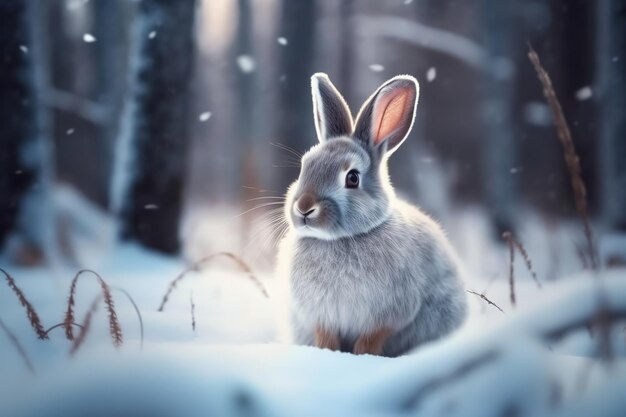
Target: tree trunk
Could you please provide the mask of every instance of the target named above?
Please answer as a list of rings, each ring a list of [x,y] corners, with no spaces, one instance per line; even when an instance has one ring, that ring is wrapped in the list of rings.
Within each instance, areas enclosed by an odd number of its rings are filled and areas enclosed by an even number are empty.
[[[602,172],[603,206],[608,225],[612,229],[622,232],[626,232],[626,57],[623,53],[626,49],[626,0],[603,0],[598,2],[598,26],[599,30],[597,63],[598,67],[597,92],[597,99],[600,103],[602,156],[601,166]]]
[[[10,249],[16,262],[28,264],[39,263],[44,260],[44,249],[51,235],[52,214],[48,212],[50,176],[49,158],[48,120],[41,105],[42,73],[45,69],[44,62],[37,62],[42,57],[39,31],[44,3],[34,0],[29,2],[23,1],[10,1],[0,2],[0,56],[3,60],[0,69],[0,106],[3,119],[0,123],[0,245],[4,244],[9,235],[13,235],[17,244]]]
[[[176,253],[179,249],[179,224],[181,213],[186,165],[186,153],[189,141],[189,86],[192,73],[195,0],[142,0],[138,8],[138,22],[134,39],[136,50],[131,59],[131,95],[127,102],[123,117],[123,126],[118,145],[112,193],[113,207],[120,212],[122,232],[124,237],[137,241],[146,247],[167,253]]]
[[[288,41],[288,45],[281,49],[281,79],[279,88],[280,106],[277,112],[278,118],[277,140],[284,145],[294,148],[299,152],[308,149],[316,140],[312,115],[312,104],[310,86],[310,78],[314,71],[313,66],[315,32],[314,28],[315,14],[314,0],[299,0],[297,1],[284,1],[282,9],[281,33]],[[298,173],[297,168],[283,168],[279,171],[280,177],[276,179],[276,188],[281,192],[286,189],[287,185],[297,177]]]
[[[519,45],[515,40],[516,31],[512,23],[516,19],[511,1],[504,0],[496,2],[484,2],[484,44],[489,56],[499,65],[484,76],[482,119],[485,128],[483,149],[484,153],[484,180],[487,206],[497,235],[499,236],[503,231],[512,229],[514,225],[514,213],[518,192],[518,185],[515,176],[511,174],[517,163],[516,134],[513,115],[514,85],[514,64]]]

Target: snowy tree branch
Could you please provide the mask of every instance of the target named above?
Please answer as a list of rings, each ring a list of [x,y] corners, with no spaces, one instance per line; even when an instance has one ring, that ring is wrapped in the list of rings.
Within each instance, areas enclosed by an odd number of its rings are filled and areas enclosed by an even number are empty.
[[[432,27],[404,18],[392,16],[382,16],[374,17],[363,15],[356,15],[351,19],[361,36],[386,37],[409,43],[454,57],[477,69],[489,72],[495,71],[493,60],[481,45],[472,40],[457,34],[444,30]]]
[[[626,319],[626,281],[617,279],[604,279],[602,283],[603,297],[598,297],[597,283],[590,280],[583,280],[566,294],[536,309],[515,316],[501,328],[487,335],[460,333],[439,343],[435,343],[421,348],[419,355],[408,357],[394,369],[390,369],[389,376],[367,386],[367,391],[374,402],[371,406],[384,409],[395,408],[412,411],[441,392],[449,401],[452,387],[489,365],[505,368],[505,364],[499,362],[508,360],[519,361],[518,357],[511,358],[511,352],[518,347],[528,343],[536,345],[538,341],[556,341],[573,332],[584,328],[587,324],[597,322],[600,316],[606,326]],[[381,397],[371,396],[372,391],[384,393]],[[521,364],[521,366],[543,366],[536,363]],[[395,387],[391,395],[389,389],[390,385]],[[531,361],[531,356],[522,356],[526,360]],[[400,387],[397,383],[404,379]]]
[[[50,107],[70,113],[75,114],[84,119],[98,125],[103,125],[108,122],[109,112],[106,107],[98,103],[78,96],[68,92],[48,87],[43,94],[43,101]]]

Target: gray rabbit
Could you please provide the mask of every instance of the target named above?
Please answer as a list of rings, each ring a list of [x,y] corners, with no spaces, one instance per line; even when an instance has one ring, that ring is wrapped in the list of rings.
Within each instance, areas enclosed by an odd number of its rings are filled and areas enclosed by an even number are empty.
[[[288,280],[291,332],[295,343],[363,354],[398,356],[425,342],[442,337],[460,326],[466,317],[466,298],[455,255],[439,225],[417,208],[397,198],[388,177],[387,159],[404,141],[412,127],[420,87],[414,77],[403,75],[388,80],[364,103],[354,123],[347,104],[325,74],[319,73],[312,77],[314,120],[319,142],[303,156],[299,178],[288,189],[284,212],[290,226],[279,247],[278,269]]]

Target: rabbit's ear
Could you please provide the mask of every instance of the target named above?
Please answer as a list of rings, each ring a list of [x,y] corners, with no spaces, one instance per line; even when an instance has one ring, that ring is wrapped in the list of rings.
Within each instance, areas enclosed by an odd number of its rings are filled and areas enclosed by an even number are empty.
[[[354,136],[363,141],[373,149],[381,149],[389,153],[394,152],[405,139],[412,128],[419,95],[419,84],[413,76],[401,75],[393,78],[384,83],[363,105],[357,117]]]
[[[344,99],[331,82],[327,75],[323,73],[316,73],[311,78],[313,106],[315,125],[319,141],[323,142],[331,138],[341,136],[348,136],[352,134],[353,126],[353,120],[349,109]]]

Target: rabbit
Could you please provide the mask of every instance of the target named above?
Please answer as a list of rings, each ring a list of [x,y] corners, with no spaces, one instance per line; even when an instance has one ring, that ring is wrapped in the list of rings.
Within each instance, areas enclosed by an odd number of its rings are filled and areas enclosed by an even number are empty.
[[[439,225],[416,207],[397,198],[388,176],[387,160],[400,146],[412,129],[419,92],[419,84],[413,76],[402,75],[392,78],[380,86],[364,103],[354,123],[347,104],[325,73],[316,73],[311,77],[314,120],[319,142],[303,155],[298,179],[289,186],[283,211],[290,227],[278,247],[278,270],[286,279],[291,337],[294,343],[347,352],[395,357],[401,355],[424,343],[441,337],[462,326],[467,312],[465,291],[456,256]]]

